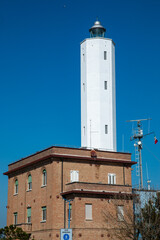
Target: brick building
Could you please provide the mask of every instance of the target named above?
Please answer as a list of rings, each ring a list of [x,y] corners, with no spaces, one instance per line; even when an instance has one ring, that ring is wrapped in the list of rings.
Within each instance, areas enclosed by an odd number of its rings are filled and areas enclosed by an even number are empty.
[[[133,203],[132,198],[131,173],[131,167],[135,162],[131,162],[131,155],[128,153],[123,153],[95,150],[97,151],[80,148],[51,147],[22,159],[9,165],[9,170],[3,174],[8,175],[8,194],[7,217],[7,225],[15,224],[23,228],[26,232],[30,232],[32,236],[37,240],[56,240],[60,239],[60,228],[68,228],[68,202],[63,199],[71,200],[71,208],[70,225],[73,230],[73,240],[81,239],[84,240],[111,239],[110,229],[114,229],[114,224],[109,225],[105,220],[104,216],[104,212],[111,211],[118,221],[123,221],[127,209],[132,210]]]

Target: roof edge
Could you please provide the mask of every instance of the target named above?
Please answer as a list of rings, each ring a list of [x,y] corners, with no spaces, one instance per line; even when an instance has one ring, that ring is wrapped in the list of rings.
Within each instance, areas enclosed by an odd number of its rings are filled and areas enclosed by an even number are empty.
[[[137,163],[129,160],[124,161],[126,160],[109,159],[107,158],[96,158],[85,156],[70,155],[60,154],[55,154],[53,153],[46,156],[23,165],[14,169],[8,171],[2,174],[5,175],[9,175],[11,173],[15,172],[31,165],[33,165],[44,160],[46,160],[52,158],[56,158],[71,159],[80,160],[93,161],[91,162],[97,164],[100,163],[116,163],[130,165],[130,166],[135,164]],[[17,163],[16,161],[15,163]]]

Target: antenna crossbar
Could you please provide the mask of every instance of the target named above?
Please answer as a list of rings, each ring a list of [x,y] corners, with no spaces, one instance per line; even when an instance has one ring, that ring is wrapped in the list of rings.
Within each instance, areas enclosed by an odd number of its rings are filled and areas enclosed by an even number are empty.
[[[139,122],[147,120],[153,120],[150,118],[146,119],[142,119],[132,120],[128,120],[125,122]]]

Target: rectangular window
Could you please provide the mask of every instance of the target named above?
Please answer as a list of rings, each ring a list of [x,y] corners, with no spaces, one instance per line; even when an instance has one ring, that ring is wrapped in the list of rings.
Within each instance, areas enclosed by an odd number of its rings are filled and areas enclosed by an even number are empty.
[[[110,173],[108,175],[108,184],[116,184],[116,174]]]
[[[83,136],[85,136],[85,125],[83,128]]]
[[[28,190],[32,190],[32,176],[30,174],[28,177]]]
[[[107,81],[104,81],[104,89],[107,90]]]
[[[46,214],[47,216],[46,206],[45,206],[43,207],[42,208],[42,221],[46,221]]]
[[[15,182],[15,194],[18,194],[18,179],[16,179]]]
[[[92,204],[85,204],[85,219],[88,220],[92,220]]]
[[[27,223],[31,223],[31,207],[28,207],[27,210]]]
[[[83,52],[83,62],[85,62],[85,54]]]
[[[108,125],[105,125],[105,134],[108,134]]]
[[[107,51],[104,51],[104,60],[107,60]]]
[[[122,206],[117,206],[117,212],[118,220],[120,221],[124,221],[124,207]]]
[[[18,221],[17,222],[18,218],[18,213],[16,211],[14,214],[14,225],[17,225]]]
[[[83,90],[85,93],[85,83],[83,83]]]
[[[44,169],[42,175],[42,186],[46,186],[47,184],[47,173],[46,169]]]
[[[73,170],[71,170],[70,173],[70,181],[73,182],[78,182],[79,180],[79,171]]]

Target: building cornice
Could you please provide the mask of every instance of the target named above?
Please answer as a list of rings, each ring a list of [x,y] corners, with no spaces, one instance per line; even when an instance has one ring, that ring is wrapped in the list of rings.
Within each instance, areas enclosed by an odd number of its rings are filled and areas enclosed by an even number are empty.
[[[54,158],[58,158],[60,162],[61,161],[68,161],[77,162],[77,161],[89,163],[96,164],[117,164],[129,166],[136,164],[136,162],[127,160],[121,160],[105,158],[99,158],[84,156],[72,155],[62,154],[58,154],[52,153],[46,156],[30,162],[31,163],[23,164],[22,166],[16,167],[15,168],[8,171],[2,174],[7,175],[8,175],[17,171],[21,170],[25,168],[36,164],[43,161],[51,159],[52,161]]]
[[[135,195],[131,192],[122,192],[118,191],[120,192],[110,191],[111,192],[107,191],[97,191],[91,190],[93,191],[87,190],[82,190],[84,189],[78,190],[76,189],[74,190],[63,192],[60,194],[63,198],[73,195],[74,197],[77,196],[82,195],[89,196],[94,197],[92,196],[107,197],[132,197]]]

